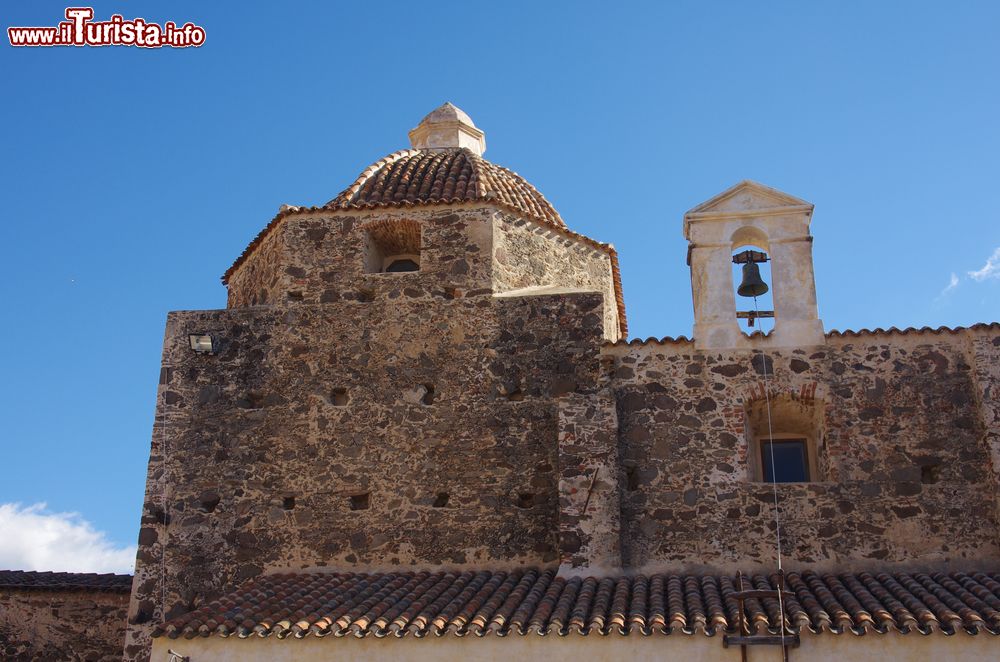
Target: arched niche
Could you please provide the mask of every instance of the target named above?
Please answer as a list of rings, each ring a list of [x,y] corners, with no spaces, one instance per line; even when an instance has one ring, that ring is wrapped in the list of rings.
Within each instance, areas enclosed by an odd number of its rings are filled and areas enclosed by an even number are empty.
[[[748,471],[750,480],[762,482],[768,480],[767,471],[771,458],[769,443],[776,450],[781,449],[790,458],[797,457],[797,452],[790,452],[793,444],[802,449],[804,481],[777,480],[780,482],[817,482],[823,480],[824,464],[822,453],[824,446],[824,402],[817,398],[804,398],[794,392],[772,393],[768,397],[758,396],[744,403],[748,452]],[[775,456],[776,463],[780,460]]]

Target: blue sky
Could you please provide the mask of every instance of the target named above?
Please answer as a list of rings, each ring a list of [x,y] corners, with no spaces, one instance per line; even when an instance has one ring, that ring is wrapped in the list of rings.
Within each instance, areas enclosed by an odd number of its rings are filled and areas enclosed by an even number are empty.
[[[813,202],[818,307],[827,329],[921,325],[963,325],[1000,318],[1000,219],[995,200],[1000,158],[999,3],[896,2],[415,3],[263,3],[147,2],[95,3],[97,20],[116,13],[160,23],[193,21],[208,32],[204,47],[184,50],[116,48],[0,49],[2,158],[0,283],[5,313],[0,335],[1,526],[20,530],[18,551],[0,547],[0,563],[79,569],[118,567],[137,535],[166,311],[225,307],[220,275],[283,203],[318,205],[331,199],[369,163],[407,144],[406,132],[445,99],[462,107],[487,134],[487,158],[521,173],[548,196],[572,229],[617,245],[632,336],[690,335],[692,316],[681,221],[683,212],[744,178],[756,180]],[[54,25],[63,17],[63,3],[4,3],[1,25]],[[65,546],[81,567],[54,552],[41,558],[31,550],[48,544]]]

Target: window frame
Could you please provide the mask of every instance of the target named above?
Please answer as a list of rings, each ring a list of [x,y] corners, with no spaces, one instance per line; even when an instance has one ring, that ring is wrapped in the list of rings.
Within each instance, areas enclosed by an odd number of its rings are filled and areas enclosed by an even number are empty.
[[[758,440],[757,445],[759,468],[759,478],[760,482],[770,483],[775,482],[782,484],[806,483],[815,482],[812,454],[810,440],[804,435],[772,435],[771,437]],[[804,463],[804,468],[805,479],[801,481],[788,481],[768,480],[766,476],[766,467],[770,460],[771,454],[766,451],[767,445],[794,444],[801,444]],[[772,477],[775,472],[772,464]]]
[[[815,483],[825,482],[826,460],[825,449],[825,405],[822,399],[797,397],[793,392],[772,392],[768,399],[760,395],[744,402],[745,454],[743,458],[747,481],[753,483],[765,483],[762,456],[763,444],[768,441],[805,440],[808,482]]]

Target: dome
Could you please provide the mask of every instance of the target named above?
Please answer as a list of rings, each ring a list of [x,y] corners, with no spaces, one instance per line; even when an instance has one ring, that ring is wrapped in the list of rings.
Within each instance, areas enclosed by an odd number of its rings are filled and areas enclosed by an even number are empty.
[[[531,184],[514,172],[489,162],[467,147],[449,147],[402,150],[389,155],[366,168],[353,184],[324,206],[329,209],[366,209],[481,202],[492,203],[516,214],[562,228],[566,227],[558,212]]]
[[[351,185],[322,207],[303,207],[283,205],[278,213],[250,244],[223,275],[222,282],[228,285],[230,278],[284,218],[294,214],[312,214],[330,210],[401,209],[421,206],[467,204],[489,204],[521,217],[547,226],[560,235],[586,244],[610,257],[616,309],[621,336],[628,334],[617,253],[612,245],[598,242],[569,229],[556,210],[542,194],[517,173],[488,161],[481,156],[486,148],[484,132],[476,127],[469,115],[451,103],[445,103],[424,117],[420,124],[409,132],[411,148],[395,152],[377,161],[364,170]]]

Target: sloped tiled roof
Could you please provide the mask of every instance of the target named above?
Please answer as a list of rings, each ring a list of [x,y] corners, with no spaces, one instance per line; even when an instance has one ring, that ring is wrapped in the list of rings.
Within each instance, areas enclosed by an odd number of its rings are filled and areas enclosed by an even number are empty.
[[[132,583],[132,575],[84,573],[24,571],[12,570],[0,570],[0,589],[41,590],[81,590],[119,592],[130,592]]]
[[[949,327],[945,326],[933,327],[926,326],[918,328],[914,327],[908,327],[901,329],[896,327],[868,329],[864,328],[856,330],[835,330],[829,331],[825,334],[827,338],[850,338],[868,336],[901,335],[905,336],[918,335],[953,335],[966,331],[1000,331],[1000,322],[983,322],[965,326]],[[641,346],[650,345],[683,344],[694,340],[682,335],[675,337],[666,336],[661,338],[649,337],[645,339],[637,338],[628,339],[622,338],[613,343],[606,343],[607,347]]]
[[[654,635],[676,633],[713,635],[738,630],[737,579],[732,576],[694,575],[656,575],[597,579],[561,578],[552,570],[503,572],[293,573],[260,577],[227,596],[157,627],[153,636],[183,637],[208,636],[266,637],[345,636],[465,635],[628,634]],[[1000,575],[981,573],[926,574],[920,573],[868,573],[827,575],[805,572],[786,574],[786,589],[794,594],[784,604],[786,625],[791,632],[867,633],[958,632],[1000,634]],[[746,615],[752,631],[778,633],[779,608],[774,599],[747,599]],[[744,588],[773,589],[777,578],[757,575],[744,578]]]
[[[510,209],[518,215],[562,227],[566,226],[553,206],[530,184],[518,174],[484,159],[466,148],[453,148],[442,150],[428,150],[410,149],[397,151],[376,162],[363,171],[356,181],[324,207],[334,209],[363,209],[485,201]]]
[[[1000,322],[983,322],[973,324],[967,327],[960,326],[954,327],[941,326],[937,327],[924,326],[919,328],[911,327],[900,329],[896,327],[868,329],[848,330],[830,330],[826,335],[831,338],[840,337],[857,337],[869,335],[889,335],[938,334],[955,334],[967,330],[981,331],[988,330],[1000,330]]]

